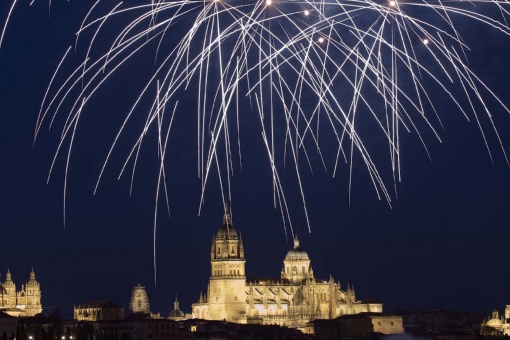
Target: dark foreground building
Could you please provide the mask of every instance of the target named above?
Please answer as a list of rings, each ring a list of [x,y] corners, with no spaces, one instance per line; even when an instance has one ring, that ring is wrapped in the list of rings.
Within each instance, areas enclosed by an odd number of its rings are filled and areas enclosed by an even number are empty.
[[[331,320],[319,319],[312,321],[306,329],[307,333],[314,334],[317,339],[324,340],[330,340],[354,338],[370,338],[375,335],[404,334],[403,321],[402,316],[393,315],[382,313],[360,313],[353,315],[344,315]]]

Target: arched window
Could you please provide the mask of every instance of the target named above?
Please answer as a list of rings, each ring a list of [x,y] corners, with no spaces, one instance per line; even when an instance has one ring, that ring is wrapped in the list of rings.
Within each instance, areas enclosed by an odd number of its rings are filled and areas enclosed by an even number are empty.
[[[302,270],[302,274],[305,274],[305,268],[303,265]]]

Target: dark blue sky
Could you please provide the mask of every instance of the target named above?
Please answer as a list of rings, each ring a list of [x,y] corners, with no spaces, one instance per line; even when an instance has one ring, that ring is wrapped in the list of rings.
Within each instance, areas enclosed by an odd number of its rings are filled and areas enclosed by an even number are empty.
[[[0,270],[3,280],[9,267],[17,284],[27,281],[32,265],[42,286],[44,307],[54,306],[68,314],[72,305],[100,299],[109,299],[122,305],[128,305],[132,287],[139,282],[147,287],[153,312],[169,313],[176,293],[185,312],[206,288],[210,269],[209,262],[211,237],[221,224],[223,205],[217,181],[212,176],[202,213],[199,217],[200,180],[196,178],[196,139],[193,124],[180,119],[174,143],[180,147],[169,161],[172,177],[169,184],[171,217],[160,214],[157,237],[157,287],[154,282],[153,261],[153,217],[156,176],[154,169],[155,150],[145,152],[135,184],[134,196],[129,197],[129,178],[115,179],[119,166],[110,166],[96,196],[91,194],[111,140],[126,109],[126,99],[134,98],[137,73],[145,72],[142,66],[120,74],[99,94],[89,111],[96,112],[83,119],[71,161],[65,227],[63,221],[63,161],[62,157],[48,186],[46,180],[59,135],[58,129],[48,132],[47,124],[33,147],[33,135],[39,107],[54,69],[68,46],[86,8],[75,1],[55,4],[50,19],[45,1],[39,0],[32,9],[21,3],[14,12],[0,54],[1,166],[0,170],[2,201],[0,208]],[[360,160],[355,163],[351,207],[348,202],[348,167],[343,167],[336,178],[314,166],[314,176],[304,168],[303,175],[312,232],[308,232],[294,187],[289,193],[295,229],[311,258],[315,274],[326,279],[331,274],[344,285],[353,283],[359,299],[374,299],[383,302],[387,310],[403,309],[444,308],[488,313],[510,302],[510,275],[506,267],[510,237],[510,172],[492,134],[489,138],[495,161],[492,165],[476,122],[469,122],[447,102],[440,102],[438,109],[444,123],[443,144],[426,135],[432,161],[428,159],[415,134],[402,136],[402,183],[397,184],[398,198],[390,209],[386,202],[378,200]],[[236,166],[233,181],[233,214],[235,228],[243,235],[249,276],[279,276],[283,259],[292,242],[286,235],[278,211],[273,209],[270,171],[258,131],[246,132],[242,171]],[[490,30],[464,31],[473,49],[469,57],[471,66],[508,105],[509,54],[508,40]],[[510,147],[510,116],[497,108],[493,113],[505,146]],[[119,93],[116,82],[129,83],[128,88]],[[293,181],[292,170],[283,171],[285,181]],[[3,20],[7,11],[7,4],[1,3],[0,11]],[[388,148],[384,146],[380,157],[386,161]]]

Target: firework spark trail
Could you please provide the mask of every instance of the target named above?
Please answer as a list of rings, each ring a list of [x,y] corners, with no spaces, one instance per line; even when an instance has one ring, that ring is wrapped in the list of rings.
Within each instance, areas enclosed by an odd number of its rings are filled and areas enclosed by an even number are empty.
[[[474,118],[491,158],[492,153],[485,124],[489,125],[508,164],[508,158],[492,113],[494,105],[509,113],[509,109],[469,67],[467,56],[470,50],[456,21],[470,19],[510,37],[510,29],[507,24],[510,13],[508,0],[441,1],[399,0],[255,0],[250,2],[235,0],[147,0],[146,4],[130,6],[120,2],[106,11],[97,0],[86,14],[76,34],[75,49],[86,40],[84,56],[58,86],[57,78],[70,58],[68,49],[54,73],[42,102],[35,133],[36,138],[45,121],[51,127],[58,114],[65,114],[60,142],[51,166],[50,175],[63,146],[68,143],[65,182],[67,188],[67,171],[78,120],[86,111],[86,104],[112,76],[143,50],[154,49],[154,65],[138,96],[124,118],[108,152],[94,188],[96,192],[112,155],[128,125],[143,109],[144,98],[158,92],[119,172],[119,179],[131,163],[131,193],[143,142],[153,128],[156,132],[159,165],[154,216],[156,221],[160,189],[164,189],[167,211],[169,207],[165,161],[170,151],[176,152],[169,143],[174,118],[186,109],[177,107],[181,98],[196,98],[197,154],[197,172],[201,182],[200,212],[210,177],[216,172],[223,199],[231,202],[236,143],[239,163],[241,159],[241,132],[248,113],[243,102],[249,103],[259,126],[272,174],[273,204],[280,211],[283,222],[293,232],[290,209],[281,178],[288,160],[295,176],[308,228],[310,228],[301,163],[304,158],[313,176],[313,147],[325,171],[329,170],[328,152],[333,149],[332,175],[336,176],[341,159],[348,164],[350,203],[355,159],[361,157],[377,196],[391,204],[392,196],[373,156],[382,150],[374,149],[364,131],[367,125],[375,125],[386,144],[395,195],[397,182],[401,181],[401,132],[414,132],[430,159],[425,131],[441,142],[439,130],[444,128],[432,88],[440,91],[468,120]],[[19,2],[13,0],[0,36],[0,47],[13,11]],[[331,145],[321,141],[324,134],[337,144]],[[112,29],[111,23],[115,23],[113,38],[104,32]],[[99,41],[108,48],[95,51]],[[167,113],[167,105],[173,106],[173,111]]]

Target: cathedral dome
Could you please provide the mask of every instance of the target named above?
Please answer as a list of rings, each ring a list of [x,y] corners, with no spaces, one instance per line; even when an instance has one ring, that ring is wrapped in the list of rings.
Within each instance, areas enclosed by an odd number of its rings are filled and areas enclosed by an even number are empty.
[[[175,309],[170,313],[169,317],[184,317],[184,313],[179,309],[180,310],[175,310]]]
[[[296,261],[309,260],[308,254],[303,250],[300,248],[299,243],[297,236],[294,239],[294,245],[293,249],[289,250],[285,257],[285,261]]]
[[[180,319],[184,318],[185,315],[181,309],[180,311],[179,304],[179,303],[176,295],[176,298],[174,302],[174,308],[171,312],[169,316],[170,319]]]
[[[494,327],[502,326],[503,322],[499,319],[494,318],[494,319],[489,320],[486,324],[487,326]]]

